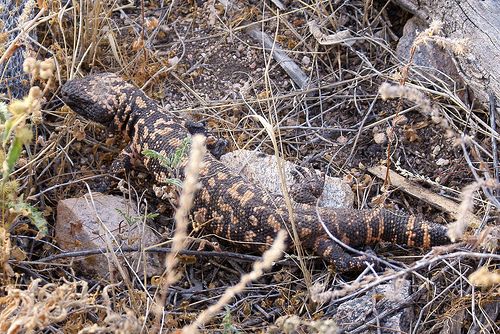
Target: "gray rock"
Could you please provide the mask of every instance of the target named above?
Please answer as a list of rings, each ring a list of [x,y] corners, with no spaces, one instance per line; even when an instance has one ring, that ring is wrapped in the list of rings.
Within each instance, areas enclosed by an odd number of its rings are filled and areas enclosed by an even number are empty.
[[[134,203],[117,196],[105,195],[93,192],[92,196],[88,195],[78,198],[71,198],[59,201],[57,208],[57,215],[55,229],[55,238],[59,247],[66,251],[72,251],[105,248],[107,244],[106,239],[110,240],[113,248],[124,247],[150,246],[159,243],[161,239],[149,227],[145,225],[142,218],[136,212]],[[148,277],[162,274],[162,262],[158,254],[151,253],[141,254],[141,252],[127,253],[122,254],[118,252],[116,254],[122,268],[130,266],[128,271],[132,270],[142,277]],[[110,254],[103,255],[87,256],[77,260],[75,269],[90,276],[97,276],[105,278],[110,274],[110,268],[115,273],[119,273]]]
[[[341,328],[346,331],[354,330],[387,311],[398,307],[409,295],[409,290],[410,282],[407,280],[396,280],[376,287],[363,296],[350,300],[339,305],[334,319]],[[378,322],[374,322],[364,331],[359,334],[377,334],[377,326],[379,326],[380,333],[384,334],[401,333],[406,333],[409,328],[409,315],[405,312],[406,308],[396,311],[387,317],[381,317]]]
[[[436,76],[445,82],[451,85],[456,82],[461,84],[462,80],[458,72],[450,51],[446,50],[432,42],[420,44],[416,49],[413,60],[413,64],[419,66],[426,67],[426,69],[421,68],[420,70],[425,74]],[[415,39],[418,34],[428,28],[427,24],[415,16],[407,21],[404,27],[403,34],[398,43],[396,50],[398,57],[407,61],[409,60],[412,46]],[[454,81],[450,81],[445,75],[446,75]]]
[[[221,157],[221,161],[235,172],[274,195],[283,195],[281,189],[281,184],[276,157],[273,155],[268,155],[254,151],[244,150],[237,150],[226,154]],[[345,183],[342,179],[326,176],[325,183],[319,202],[319,207],[340,208],[352,208],[354,199],[353,193],[349,185]],[[297,182],[292,173],[299,166],[287,161],[283,160],[285,178],[288,189]]]

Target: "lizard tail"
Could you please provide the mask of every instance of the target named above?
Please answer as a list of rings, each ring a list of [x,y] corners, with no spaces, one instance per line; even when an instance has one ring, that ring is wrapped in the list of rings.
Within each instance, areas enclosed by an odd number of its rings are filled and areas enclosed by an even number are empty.
[[[452,243],[447,234],[447,227],[439,224],[425,221],[411,215],[403,215],[395,213],[385,209],[375,209],[373,210],[339,210],[334,213],[326,211],[320,213],[321,217],[325,224],[337,238],[349,245],[354,246],[373,245],[380,241],[390,242],[394,244],[406,245],[412,247],[416,247],[429,248],[433,246],[442,245]]]

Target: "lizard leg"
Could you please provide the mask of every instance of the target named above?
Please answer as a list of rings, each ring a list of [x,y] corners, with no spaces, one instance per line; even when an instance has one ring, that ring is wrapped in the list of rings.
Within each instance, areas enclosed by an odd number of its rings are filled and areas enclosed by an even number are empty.
[[[185,126],[189,133],[193,135],[196,134],[203,134],[206,138],[206,146],[208,151],[218,160],[224,154],[227,147],[228,143],[225,139],[217,137],[208,130],[207,130],[205,122],[196,122],[189,120],[185,120]]]
[[[296,203],[300,203],[312,205],[316,205],[316,203],[320,196],[322,195],[325,182],[325,174],[318,175],[315,170],[311,167],[310,169],[302,168],[301,167],[302,171],[296,170],[292,172],[294,178],[299,179],[299,181],[290,187],[290,194],[293,199]]]
[[[95,190],[99,192],[106,192],[110,190],[115,182],[115,181],[110,175],[117,175],[115,176],[123,175],[131,170],[135,160],[134,158],[134,154],[129,144],[120,153],[113,161],[107,172],[110,174],[103,177],[95,186]]]
[[[136,165],[138,160],[132,149],[130,145],[127,145],[114,160],[109,170],[109,174],[115,174],[119,175],[130,171],[134,165]]]
[[[226,151],[228,144],[227,140],[217,137],[213,135],[211,135],[207,137],[206,142],[206,146],[208,151],[218,160],[220,160],[220,158]]]
[[[336,271],[341,273],[348,272],[360,272],[366,268],[368,263],[373,263],[367,256],[353,256],[349,254],[339,245],[327,237],[321,237],[316,240],[314,245],[314,249],[315,253],[321,256],[329,262],[334,265]]]

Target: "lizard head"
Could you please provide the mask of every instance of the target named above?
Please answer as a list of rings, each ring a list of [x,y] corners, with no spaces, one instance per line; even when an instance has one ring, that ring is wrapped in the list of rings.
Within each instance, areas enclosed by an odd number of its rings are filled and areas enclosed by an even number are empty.
[[[137,89],[125,81],[117,75],[112,73],[102,73],[98,74],[90,75],[80,79],[74,79],[67,82],[61,87],[61,96],[63,101],[75,112],[92,121],[100,123],[106,126],[109,126],[128,118],[130,116],[125,114],[131,109],[125,107],[128,105],[130,97]]]

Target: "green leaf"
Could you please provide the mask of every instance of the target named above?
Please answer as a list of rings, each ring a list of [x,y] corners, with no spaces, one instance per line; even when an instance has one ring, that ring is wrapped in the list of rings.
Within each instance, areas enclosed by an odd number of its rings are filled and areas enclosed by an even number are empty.
[[[234,325],[234,322],[229,308],[227,306],[225,307],[226,311],[222,321],[223,327],[223,334],[238,334],[240,333]]]
[[[31,207],[32,211],[31,212],[31,216],[28,217],[38,230],[39,231],[41,235],[46,236],[48,233],[48,224],[46,220],[43,216],[42,213],[35,208]]]
[[[2,141],[4,146],[5,146],[8,140],[11,133],[13,127],[15,123],[15,119],[11,118],[10,118],[8,119],[7,119],[4,126],[3,135]]]
[[[189,152],[191,141],[189,137],[186,137],[182,142],[180,147],[176,149],[171,159],[171,165],[170,163],[171,168],[178,168],[178,167],[184,158],[187,157],[188,152]]]
[[[174,178],[170,178],[165,180],[165,183],[168,184],[178,187],[182,187],[182,181],[180,179]]]
[[[115,209],[125,220],[129,226],[135,225],[137,222],[139,218],[138,217],[134,217],[126,213],[119,209]]]
[[[165,167],[168,165],[169,161],[168,159],[158,152],[153,150],[147,149],[149,150],[143,150],[142,153],[145,157],[147,157],[155,159],[159,161],[161,165]]]
[[[17,160],[18,160],[22,151],[23,144],[22,140],[18,137],[16,136],[13,141],[9,149],[9,151],[3,166],[3,179],[5,180],[9,175],[13,169]]]
[[[142,221],[143,217],[139,216],[132,216],[126,213],[119,209],[116,209],[116,210],[119,214],[123,216],[129,226],[131,226],[141,221]],[[160,215],[157,213],[149,213],[144,217],[147,219],[153,219]]]
[[[44,236],[48,234],[48,224],[46,220],[38,209],[29,204],[22,201],[20,201],[10,206],[12,209],[21,215],[29,219],[35,226],[38,230],[40,234]]]
[[[146,215],[146,219],[154,219],[158,217],[160,215],[157,213],[149,213]]]
[[[171,170],[177,169],[185,157],[187,157],[190,147],[191,141],[190,137],[186,137],[188,138],[184,138],[181,144],[175,151],[171,156],[167,157],[158,152],[154,150],[147,149],[142,151],[142,154],[147,157],[155,159],[159,161],[161,166],[167,168]]]

